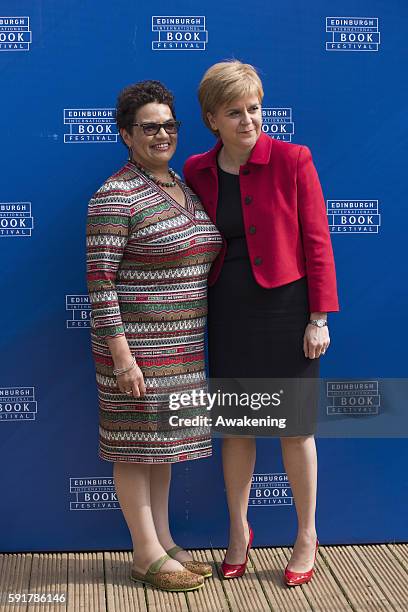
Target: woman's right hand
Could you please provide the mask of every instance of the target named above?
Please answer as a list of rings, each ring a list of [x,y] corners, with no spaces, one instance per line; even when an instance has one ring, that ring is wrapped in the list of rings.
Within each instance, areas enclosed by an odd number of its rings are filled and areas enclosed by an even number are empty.
[[[136,362],[135,366],[123,374],[116,376],[117,385],[122,392],[134,397],[140,397],[144,395],[146,391],[143,374]],[[125,335],[122,334],[115,337],[108,337],[107,342],[112,356],[114,369],[119,369],[128,368],[132,362],[132,355]]]
[[[120,390],[127,395],[135,397],[140,397],[145,395],[146,389],[143,374],[141,370],[137,364],[132,369],[127,372],[123,374],[117,375],[117,384]]]

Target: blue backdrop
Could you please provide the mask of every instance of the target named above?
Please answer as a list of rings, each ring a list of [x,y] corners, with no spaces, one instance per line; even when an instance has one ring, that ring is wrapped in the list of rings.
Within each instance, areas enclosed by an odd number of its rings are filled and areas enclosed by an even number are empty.
[[[130,549],[130,537],[115,498],[111,464],[97,459],[98,411],[89,335],[89,305],[85,280],[85,225],[87,202],[106,177],[123,164],[127,153],[118,138],[112,113],[118,92],[130,83],[149,78],[160,79],[175,93],[177,114],[183,123],[173,167],[179,172],[187,155],[208,149],[215,142],[201,122],[196,92],[200,78],[209,65],[232,56],[257,66],[264,83],[265,130],[274,137],[310,146],[326,197],[338,275],[341,312],[330,317],[332,345],[322,364],[322,374],[327,380],[323,409],[344,419],[371,418],[381,411],[381,379],[406,376],[407,315],[406,268],[406,205],[407,83],[402,74],[407,62],[406,31],[408,5],[401,0],[360,0],[305,3],[301,0],[273,1],[155,0],[149,2],[92,0],[2,0],[0,22],[2,171],[0,177],[0,242],[2,269],[0,424],[2,458],[1,551]],[[381,429],[376,436],[326,436],[317,439],[319,460],[318,533],[323,544],[407,541],[408,527],[404,510],[408,505],[406,429],[397,436],[381,437]],[[184,546],[225,546],[227,539],[227,513],[217,440],[213,458],[175,466],[170,507],[175,539]],[[290,545],[296,534],[296,514],[281,460],[279,441],[260,440],[249,515],[255,531],[255,545]]]

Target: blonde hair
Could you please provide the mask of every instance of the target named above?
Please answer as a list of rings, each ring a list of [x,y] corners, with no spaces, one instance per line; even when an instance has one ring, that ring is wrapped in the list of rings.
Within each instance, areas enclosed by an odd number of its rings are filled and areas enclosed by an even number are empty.
[[[212,129],[207,117],[208,112],[214,114],[219,107],[241,97],[256,94],[261,103],[264,95],[262,83],[260,78],[255,68],[250,64],[243,63],[238,60],[230,60],[222,62],[216,63],[206,71],[199,85],[198,94],[199,101],[201,108],[202,118],[205,124],[215,135],[219,132]]]

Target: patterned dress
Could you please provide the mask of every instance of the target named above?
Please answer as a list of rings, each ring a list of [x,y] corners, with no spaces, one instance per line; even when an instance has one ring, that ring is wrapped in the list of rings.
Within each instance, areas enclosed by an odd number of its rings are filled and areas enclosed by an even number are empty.
[[[178,182],[186,196],[186,208],[181,205],[129,162],[123,168],[104,183],[89,202],[87,224],[87,277],[91,308],[91,345],[95,364],[99,403],[99,456],[104,460],[146,463],[171,463],[211,456],[210,428],[206,426],[202,417],[209,416],[205,406],[195,400],[177,410],[171,410],[169,395],[202,390],[206,387],[204,337],[207,309],[207,278],[209,270],[221,247],[221,236],[209,219],[196,195],[185,184]],[[130,397],[119,390],[113,371],[113,363],[106,338],[125,335],[131,351],[143,373],[147,392],[143,398]],[[172,416],[195,419],[189,426],[170,424]]]

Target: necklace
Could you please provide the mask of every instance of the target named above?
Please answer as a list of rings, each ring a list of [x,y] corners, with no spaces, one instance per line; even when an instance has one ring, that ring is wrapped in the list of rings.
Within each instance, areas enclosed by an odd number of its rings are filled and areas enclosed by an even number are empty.
[[[172,180],[167,182],[162,181],[154,176],[153,174],[132,158],[130,161],[147,177],[155,183],[160,186],[165,187],[175,187],[177,184],[175,179],[176,175],[175,171],[168,167],[168,172]]]

